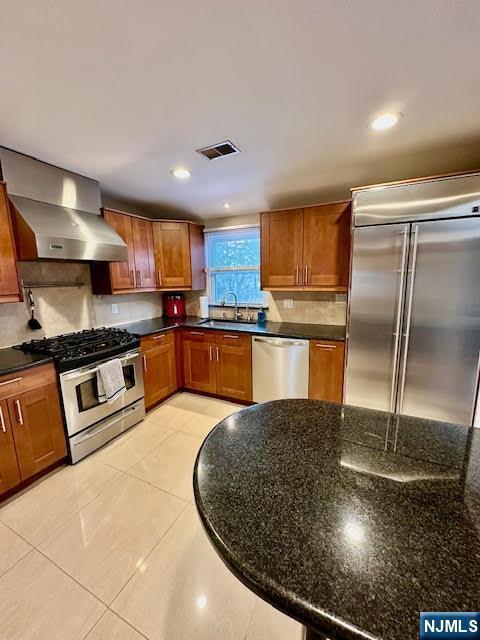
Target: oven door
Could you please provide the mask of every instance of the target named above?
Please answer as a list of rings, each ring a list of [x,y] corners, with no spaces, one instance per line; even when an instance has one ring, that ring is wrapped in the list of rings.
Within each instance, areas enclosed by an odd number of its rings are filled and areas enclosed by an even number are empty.
[[[68,434],[71,436],[144,397],[143,372],[139,350],[126,353],[121,359],[126,389],[124,395],[111,404],[98,402],[97,373],[100,362],[72,371],[67,372],[60,375],[60,381],[65,415]]]

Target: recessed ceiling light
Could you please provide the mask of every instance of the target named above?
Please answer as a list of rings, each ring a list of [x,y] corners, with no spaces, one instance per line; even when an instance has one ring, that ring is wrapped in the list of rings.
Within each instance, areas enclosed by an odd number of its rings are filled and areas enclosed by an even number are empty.
[[[376,131],[380,131],[388,129],[395,126],[399,121],[403,114],[392,112],[388,112],[380,114],[373,119],[370,123],[370,128]]]
[[[171,170],[171,173],[175,178],[180,179],[186,179],[190,177],[191,176],[191,172],[187,169],[183,167],[176,167]]]
[[[224,201],[223,206],[226,209],[230,209],[231,207],[230,203],[226,202],[225,203]]]

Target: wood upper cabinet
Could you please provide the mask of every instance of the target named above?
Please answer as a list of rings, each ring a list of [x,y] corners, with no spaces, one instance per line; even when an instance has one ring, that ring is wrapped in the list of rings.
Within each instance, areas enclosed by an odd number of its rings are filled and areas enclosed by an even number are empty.
[[[107,222],[112,225],[126,243],[128,252],[128,260],[124,262],[103,263],[97,262],[91,264],[92,290],[94,294],[118,294],[141,291],[172,290],[204,290],[206,286],[203,229],[201,225],[188,222],[164,221],[156,221],[104,208],[103,214]]]
[[[298,209],[261,213],[261,222],[262,288],[276,290],[288,289],[346,291],[348,287],[350,252],[350,201],[341,202]]]
[[[65,437],[55,370],[52,364],[47,364],[0,377],[0,495],[65,458],[67,453]]]
[[[4,493],[21,482],[20,475],[11,425],[7,401],[0,401],[0,494]]]
[[[163,399],[172,394],[177,388],[176,346],[175,345],[174,332],[170,331],[165,333],[146,337],[141,339],[141,351],[143,362],[145,397],[145,405],[147,409],[153,406]]]
[[[0,302],[17,302],[21,300],[21,293],[18,276],[13,231],[7,196],[5,183],[0,182]]]
[[[335,204],[304,208],[303,243],[303,284],[316,287],[348,287],[350,247],[350,202],[344,202]]]
[[[341,403],[343,398],[344,350],[344,342],[321,340],[310,340],[309,363],[309,398],[319,400]]]
[[[111,288],[114,291],[135,289],[135,257],[133,237],[132,220],[131,216],[105,209],[104,212],[104,218],[118,233],[127,245],[128,257],[128,262],[115,262],[109,263],[110,280]],[[92,286],[96,283],[92,276]],[[98,267],[106,267],[103,264]]]
[[[155,250],[155,260],[157,268],[158,283],[161,288],[191,288],[192,284],[192,274],[190,254],[189,224],[184,222],[154,222],[153,227]]]
[[[216,394],[245,401],[252,401],[252,350],[251,337],[244,334],[240,334],[236,333],[218,333],[216,336],[216,345],[215,349],[216,369],[217,380],[216,385]]]
[[[284,286],[293,287],[300,284],[301,272],[303,261],[302,255],[303,247],[303,208],[281,212],[265,213],[261,215],[261,280],[262,288],[272,288]]]

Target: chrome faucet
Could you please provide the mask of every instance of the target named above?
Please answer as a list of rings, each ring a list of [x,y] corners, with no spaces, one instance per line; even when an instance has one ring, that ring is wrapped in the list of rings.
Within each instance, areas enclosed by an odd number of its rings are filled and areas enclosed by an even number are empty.
[[[238,312],[238,298],[234,291],[228,291],[223,297],[220,303],[220,306],[225,306],[227,296],[232,295],[234,296],[235,303],[234,310],[234,320],[238,320],[243,318],[242,312]]]

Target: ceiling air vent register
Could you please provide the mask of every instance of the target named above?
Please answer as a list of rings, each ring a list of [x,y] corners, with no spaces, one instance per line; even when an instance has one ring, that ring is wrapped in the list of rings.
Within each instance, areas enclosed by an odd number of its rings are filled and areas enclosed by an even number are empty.
[[[198,149],[195,151],[210,160],[216,159],[233,154],[239,153],[241,150],[228,140],[206,147]]]

